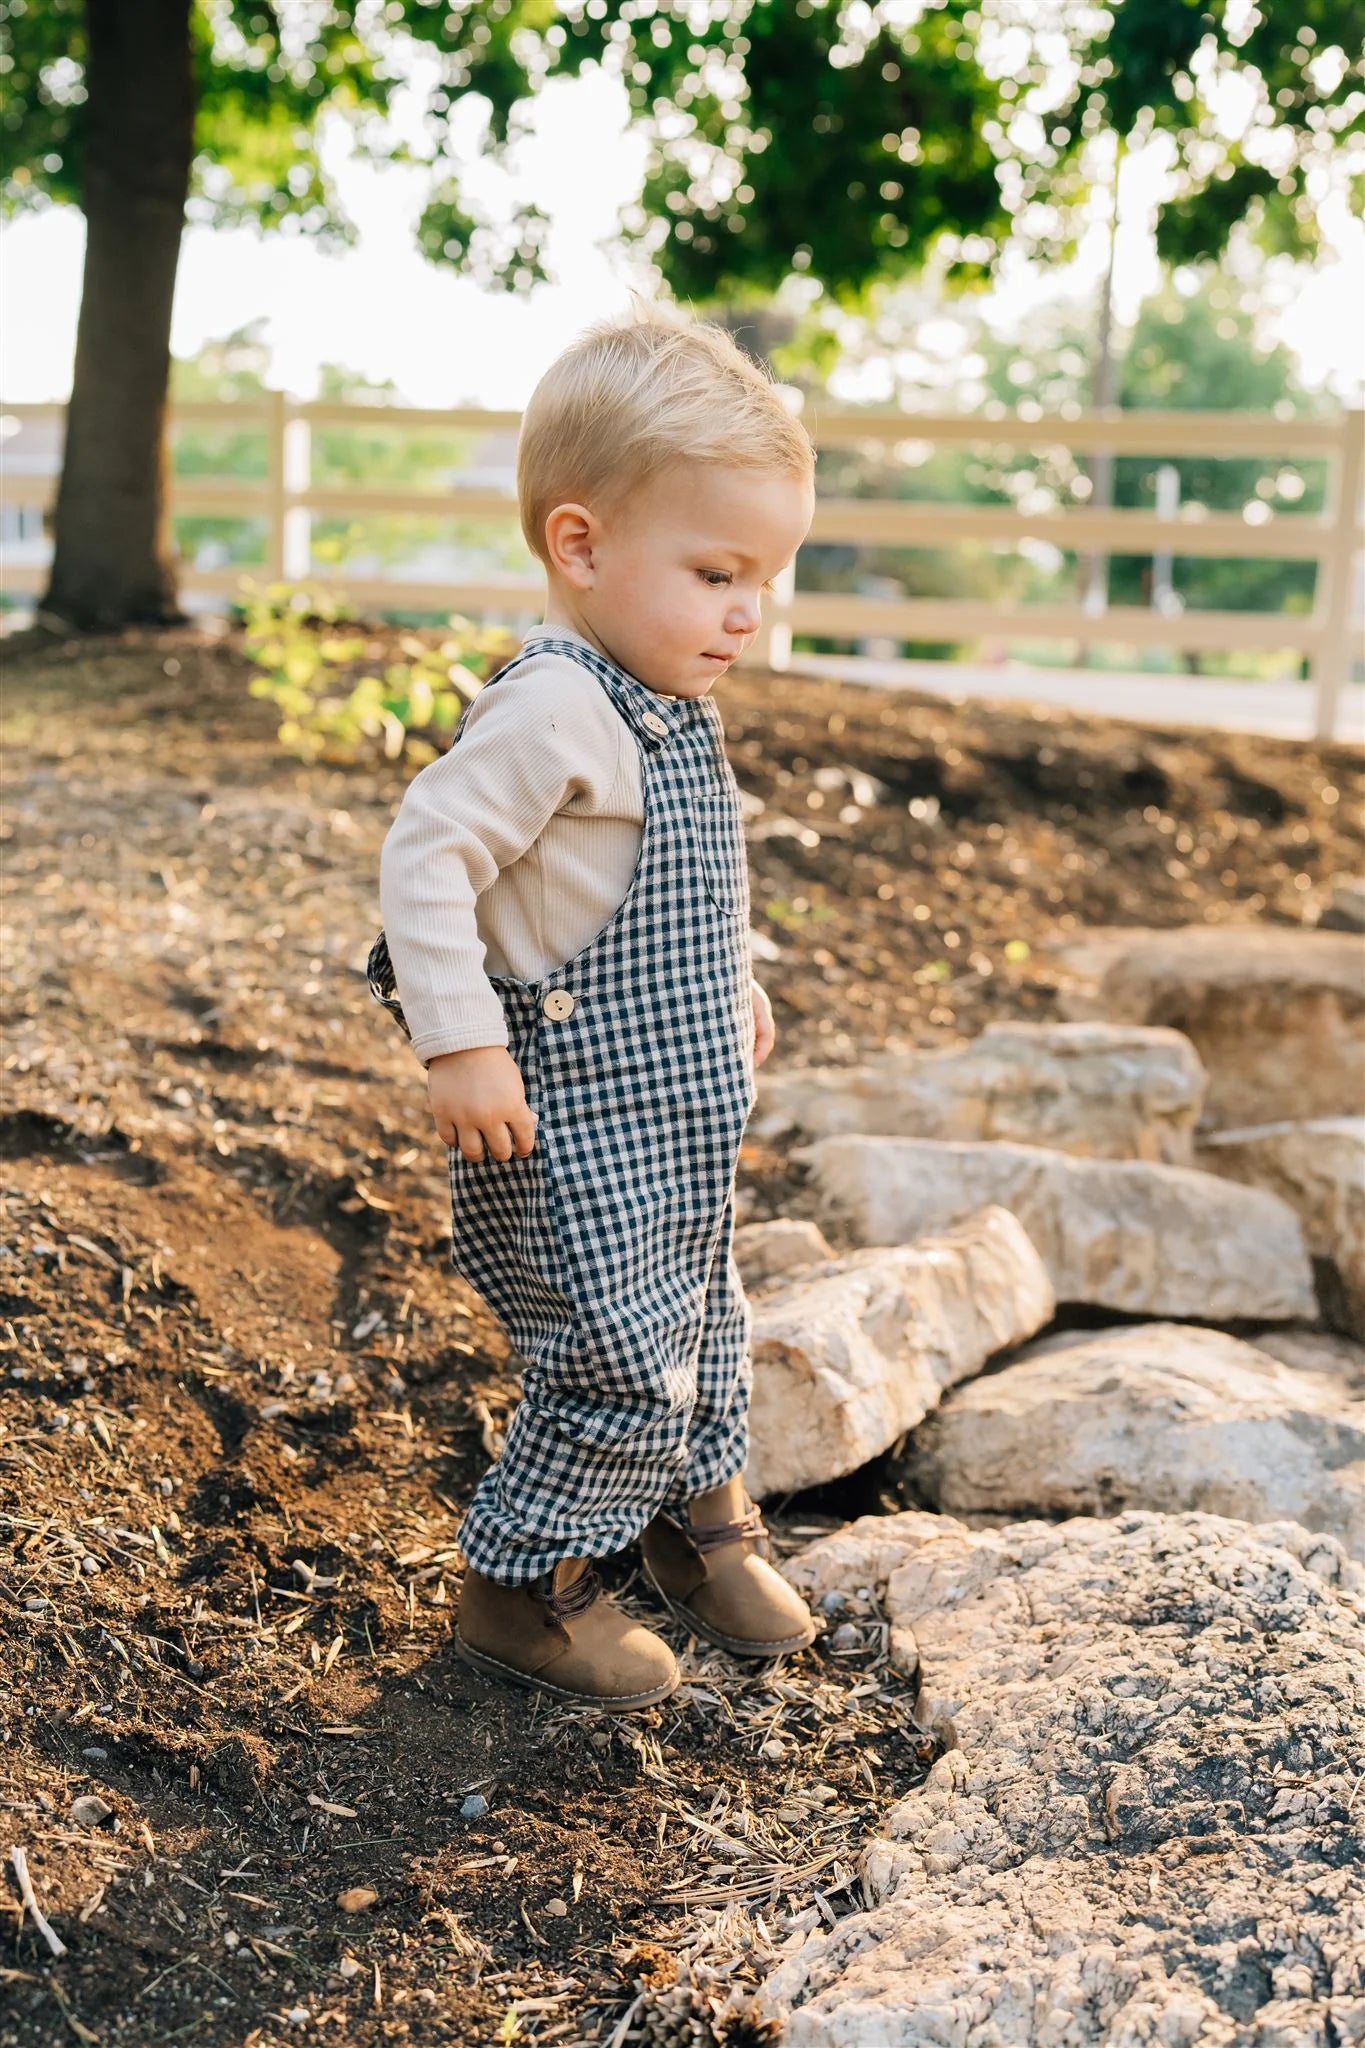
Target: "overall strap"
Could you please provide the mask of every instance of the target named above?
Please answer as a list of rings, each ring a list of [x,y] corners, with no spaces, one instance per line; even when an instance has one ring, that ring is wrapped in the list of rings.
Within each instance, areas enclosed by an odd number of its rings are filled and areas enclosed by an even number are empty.
[[[542,637],[530,643],[483,686],[486,690],[520,664],[546,652],[566,657],[586,668],[601,684],[616,709],[634,731],[642,748],[657,753],[686,721],[691,707],[674,699],[658,696],[604,655],[573,638]]]

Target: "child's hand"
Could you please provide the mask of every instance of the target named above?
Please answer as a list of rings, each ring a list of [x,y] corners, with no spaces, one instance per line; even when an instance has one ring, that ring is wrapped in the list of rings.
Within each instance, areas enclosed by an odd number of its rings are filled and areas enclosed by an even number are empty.
[[[756,1068],[762,1065],[774,1048],[776,1032],[774,1016],[769,999],[764,989],[756,981],[753,985],[753,1006],[755,1031],[754,1046],[754,1064]]]
[[[537,1118],[528,1106],[521,1072],[505,1047],[491,1046],[466,1049],[436,1056],[428,1066],[429,1100],[438,1133],[446,1147],[457,1147],[465,1159],[478,1164],[486,1155],[499,1162],[529,1155],[533,1148]]]

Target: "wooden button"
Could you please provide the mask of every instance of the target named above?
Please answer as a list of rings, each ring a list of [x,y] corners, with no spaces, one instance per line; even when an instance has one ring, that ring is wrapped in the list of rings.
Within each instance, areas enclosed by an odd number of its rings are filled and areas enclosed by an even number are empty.
[[[545,1017],[553,1021],[562,1021],[571,1016],[576,1006],[575,999],[569,991],[562,989],[556,989],[549,992],[543,1001],[542,1010]]]

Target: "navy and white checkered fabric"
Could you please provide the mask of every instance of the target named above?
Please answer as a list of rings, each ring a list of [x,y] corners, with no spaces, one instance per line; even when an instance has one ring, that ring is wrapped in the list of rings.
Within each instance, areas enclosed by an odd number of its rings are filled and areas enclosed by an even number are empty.
[[[460,1534],[469,1564],[504,1584],[525,1584],[567,1557],[606,1557],[634,1539],[658,1509],[713,1488],[743,1469],[747,1448],[750,1313],[732,1257],[734,1170],[754,1094],[748,875],[741,805],[714,701],[662,698],[578,641],[537,638],[533,654],[555,651],[591,669],[640,745],[644,806],[641,852],[630,890],[612,920],[576,958],[535,983],[494,975],[538,1132],[529,1157],[473,1164],[451,1149],[452,1261],[497,1312],[526,1363],[524,1391],[500,1458],[479,1486]]]

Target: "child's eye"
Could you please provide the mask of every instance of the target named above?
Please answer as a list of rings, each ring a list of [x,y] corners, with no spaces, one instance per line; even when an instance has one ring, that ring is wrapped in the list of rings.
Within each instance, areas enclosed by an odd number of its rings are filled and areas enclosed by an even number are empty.
[[[729,573],[716,570],[701,569],[697,572],[701,579],[710,587],[725,587],[732,580]]]

